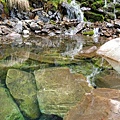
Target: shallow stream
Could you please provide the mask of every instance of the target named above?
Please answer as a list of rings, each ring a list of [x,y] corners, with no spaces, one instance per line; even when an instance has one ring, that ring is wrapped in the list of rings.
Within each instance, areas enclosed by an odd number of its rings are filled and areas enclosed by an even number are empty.
[[[32,73],[36,70],[41,69],[57,67],[67,67],[69,68],[71,73],[76,73],[81,74],[85,77],[89,84],[89,85],[94,87],[95,88],[100,87],[115,88],[119,89],[119,85],[118,80],[120,79],[120,75],[115,71],[113,69],[105,60],[95,54],[96,50],[107,40],[104,38],[99,38],[96,43],[96,39],[92,37],[90,37],[78,35],[73,35],[75,36],[58,36],[54,37],[42,36],[31,36],[27,38],[23,38],[19,41],[13,40],[7,40],[7,38],[5,42],[3,38],[1,38],[0,45],[0,82],[1,86],[6,87],[6,82],[5,84],[6,79],[7,71],[12,68],[13,68]],[[45,115],[47,116],[43,116],[38,120],[58,120],[63,119],[56,116],[49,116]],[[107,81],[103,79],[107,79],[111,81],[114,79],[116,80],[110,84],[106,82]],[[94,45],[96,49],[92,51],[88,51],[90,50],[89,48],[93,47]]]

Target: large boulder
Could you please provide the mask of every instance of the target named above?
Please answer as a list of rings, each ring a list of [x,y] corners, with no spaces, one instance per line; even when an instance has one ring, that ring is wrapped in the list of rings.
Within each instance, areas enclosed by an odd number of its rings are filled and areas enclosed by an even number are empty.
[[[93,90],[91,94],[87,94],[84,100],[71,109],[64,118],[64,120],[110,120],[108,119],[120,120],[120,92],[119,90],[105,89],[95,89],[97,90]]]
[[[77,102],[82,100],[86,92],[90,92],[92,88],[88,87],[88,83],[85,81],[85,77],[82,75],[81,74],[77,75],[70,73],[69,69],[67,68],[61,67],[59,68],[55,68],[41,69],[37,71],[34,72],[36,80],[37,88],[38,89],[37,94],[39,105],[41,112],[47,114],[54,114],[63,117],[70,108],[76,105]]]
[[[21,113],[19,109],[14,101],[6,88],[0,87],[0,120],[24,120],[24,118]]]
[[[95,81],[96,86],[102,88],[109,88],[116,89],[120,89],[120,74],[118,73],[114,70],[105,70],[96,75],[94,79]]]
[[[9,69],[7,74],[6,81],[7,86],[9,89],[11,94],[16,101],[19,106],[20,110],[22,111],[25,116],[31,119],[35,119],[39,117],[40,113],[39,108],[37,103],[36,86],[34,76],[30,73],[29,73],[15,69]]]
[[[102,56],[103,57],[111,64],[114,69],[120,73],[120,38],[115,38],[117,39],[113,39],[109,41],[104,44],[98,49],[97,54]]]

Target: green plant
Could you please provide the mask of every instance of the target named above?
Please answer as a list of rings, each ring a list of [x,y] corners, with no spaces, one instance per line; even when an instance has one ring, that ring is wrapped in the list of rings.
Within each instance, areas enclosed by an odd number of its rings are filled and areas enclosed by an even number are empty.
[[[62,2],[66,2],[70,3],[72,1],[70,0],[49,0],[55,8],[58,8],[58,5],[62,3]]]
[[[4,7],[4,11],[7,15],[9,12],[7,5],[7,1],[5,0],[0,0],[1,4],[2,3]]]

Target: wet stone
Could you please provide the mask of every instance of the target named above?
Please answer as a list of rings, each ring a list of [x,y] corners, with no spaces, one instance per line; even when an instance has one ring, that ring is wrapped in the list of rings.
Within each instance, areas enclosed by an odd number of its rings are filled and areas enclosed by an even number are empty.
[[[9,69],[7,74],[6,81],[7,86],[9,89],[11,94],[18,104],[20,109],[26,117],[31,118],[29,119],[34,119],[38,118],[40,114],[39,112],[39,108],[37,102],[36,87],[34,78],[32,74],[30,73],[29,73],[15,69]]]
[[[95,83],[98,87],[103,88],[111,88],[114,89],[112,88],[116,89],[120,89],[120,74],[113,70],[108,70],[110,71],[105,70],[101,72],[95,76]]]
[[[118,120],[120,119],[120,92],[119,90],[101,89],[95,89],[97,90],[93,90],[91,94],[86,94],[86,95],[85,99],[74,107],[68,112],[64,118],[64,120],[107,120],[111,119]]]
[[[24,118],[15,102],[14,102],[12,97],[10,95],[7,89],[2,87],[0,87],[0,120],[24,120]]]
[[[83,75],[79,74],[76,75],[71,73],[70,72],[68,68],[63,68],[64,67],[60,68],[54,68],[42,69],[34,72],[36,80],[37,87],[38,91],[37,92],[37,96],[39,104],[40,109],[42,113],[49,114],[53,114],[57,115],[61,117],[63,117],[70,108],[76,105],[77,102],[82,100],[86,92],[90,92],[91,88],[87,86],[89,85],[88,84],[85,80],[85,78]]]

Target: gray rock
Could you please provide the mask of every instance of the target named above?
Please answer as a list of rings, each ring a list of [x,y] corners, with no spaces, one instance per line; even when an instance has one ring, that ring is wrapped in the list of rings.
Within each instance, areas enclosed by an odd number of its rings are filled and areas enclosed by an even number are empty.
[[[0,16],[2,14],[3,10],[3,5],[4,4],[0,3]]]
[[[2,35],[6,35],[10,33],[11,33],[12,30],[6,26],[5,25],[1,25],[0,28],[0,34]]]
[[[22,33],[23,28],[22,27],[22,21],[18,21],[18,22],[15,26],[14,28],[15,32],[20,33]]]
[[[37,23],[33,22],[31,22],[30,25],[30,27],[32,31],[39,30],[41,29],[41,25],[40,27]]]

